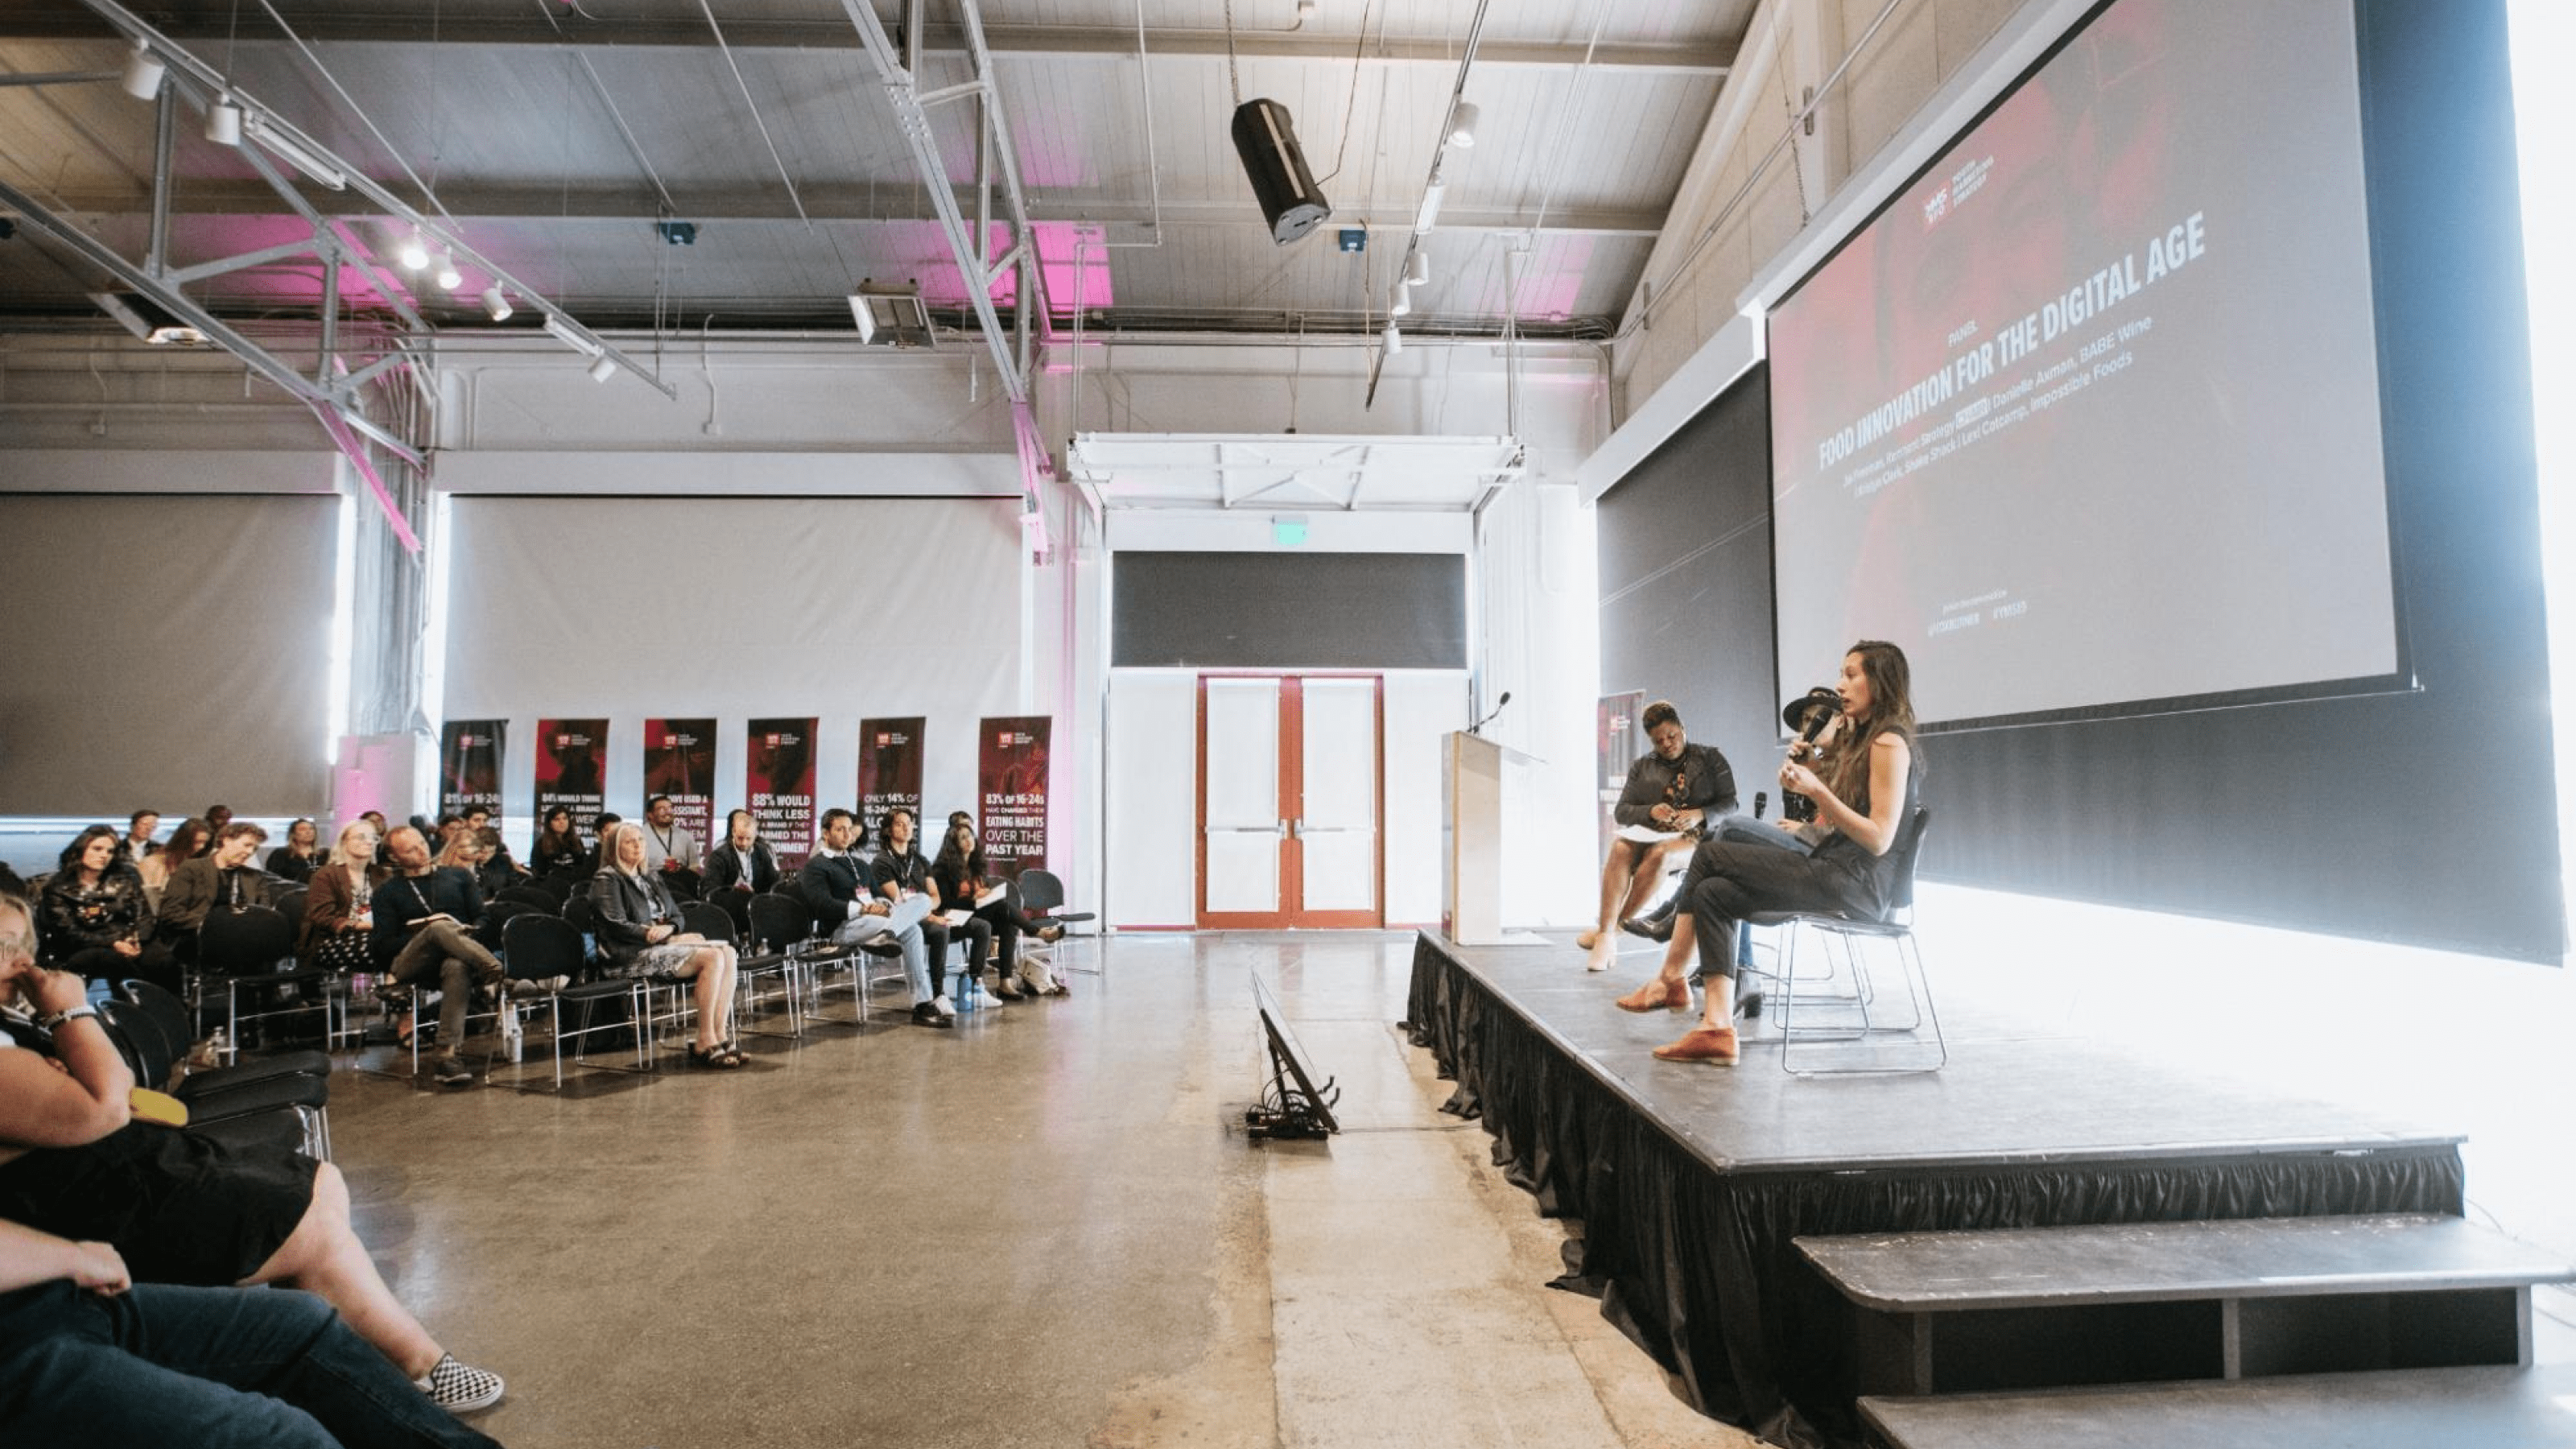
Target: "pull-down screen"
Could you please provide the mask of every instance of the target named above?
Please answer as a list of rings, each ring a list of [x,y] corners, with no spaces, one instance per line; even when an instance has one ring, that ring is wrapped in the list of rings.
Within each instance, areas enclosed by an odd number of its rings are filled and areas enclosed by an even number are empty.
[[[1779,677],[1784,690],[1830,680],[1841,650],[1858,637],[1896,640],[1912,657],[1918,714],[1926,722],[1962,722],[2388,678],[2399,668],[2383,475],[2351,0],[2272,0],[2249,6],[2122,0],[2101,12],[1772,312],[1770,338]]]

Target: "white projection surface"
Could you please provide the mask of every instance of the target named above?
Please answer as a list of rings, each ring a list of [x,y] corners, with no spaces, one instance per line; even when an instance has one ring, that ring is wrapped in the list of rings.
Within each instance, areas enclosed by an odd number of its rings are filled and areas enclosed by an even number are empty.
[[[1927,723],[1995,720],[2388,679],[2400,665],[2388,534],[2351,0],[2273,0],[2247,5],[2118,0],[1989,113],[1771,314],[1770,340],[1779,684],[1788,692],[1831,680],[1842,650],[1862,637],[1895,640],[1911,657],[1918,716]]]

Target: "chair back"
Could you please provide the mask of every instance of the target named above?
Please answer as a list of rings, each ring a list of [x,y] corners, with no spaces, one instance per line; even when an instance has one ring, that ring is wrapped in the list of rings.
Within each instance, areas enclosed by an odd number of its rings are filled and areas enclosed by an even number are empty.
[[[534,889],[544,892],[558,909],[581,889],[582,879],[568,872],[556,872],[537,879],[533,884]]]
[[[198,943],[200,968],[209,973],[229,976],[267,974],[292,957],[295,943],[295,924],[277,910],[267,906],[252,906],[237,910],[216,909],[201,924]]]
[[[547,912],[528,910],[510,916],[502,932],[505,973],[514,980],[539,980],[558,976],[579,978],[584,967],[584,949],[581,934],[569,921]]]
[[[309,886],[295,885],[281,891],[274,897],[273,907],[291,923],[300,924],[304,917],[309,894]]]
[[[122,998],[150,1017],[164,1040],[172,1045],[174,1052],[183,1051],[195,1042],[194,1028],[187,1006],[178,995],[155,983],[139,979],[128,979],[118,988]]]
[[[771,893],[755,895],[748,902],[751,938],[755,949],[761,951],[783,951],[807,938],[812,933],[813,923],[811,913],[802,899]]]
[[[1031,868],[1023,871],[1017,879],[1022,908],[1030,915],[1041,915],[1051,912],[1062,906],[1066,898],[1064,886],[1059,877],[1045,869]]]
[[[111,999],[98,1004],[99,1019],[135,1077],[137,1084],[155,1090],[164,1090],[169,1083],[178,1050],[164,1036],[151,1014],[126,1002]]]
[[[561,912],[562,898],[535,884],[523,882],[510,885],[497,893],[494,903],[511,902],[523,904],[552,914]]]
[[[1897,854],[1890,889],[1889,914],[1911,909],[1913,903],[1916,867],[1922,839],[1928,827],[1931,812],[1928,806],[1918,805],[1910,819],[1903,836],[1893,848]]]
[[[681,914],[683,927],[686,932],[698,934],[711,941],[733,944],[738,940],[736,926],[732,916],[720,906],[707,902],[691,900],[683,903]]]
[[[482,921],[474,928],[474,937],[487,949],[501,951],[506,924],[518,915],[529,913],[554,914],[549,907],[532,905],[526,901],[503,898],[487,905]]]
[[[596,908],[586,890],[569,897],[564,904],[563,919],[581,934],[596,935]]]

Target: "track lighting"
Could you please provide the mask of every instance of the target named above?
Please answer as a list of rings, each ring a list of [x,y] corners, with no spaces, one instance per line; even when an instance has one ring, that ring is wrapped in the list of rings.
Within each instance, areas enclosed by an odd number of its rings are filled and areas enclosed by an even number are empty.
[[[615,359],[602,353],[588,368],[589,375],[596,383],[606,383],[618,370],[618,364]]]
[[[1394,318],[1409,315],[1412,309],[1409,294],[1406,290],[1399,288],[1389,307],[1389,315]]]
[[[1480,110],[1476,104],[1462,99],[1454,106],[1447,135],[1447,144],[1463,149],[1472,148],[1475,143],[1474,129],[1480,117]]]
[[[568,324],[557,314],[548,313],[542,329],[561,342],[587,357],[601,357],[604,349]]]
[[[231,101],[228,94],[219,94],[207,109],[203,131],[205,139],[216,144],[232,147],[240,144],[242,132],[242,113],[239,107]]]
[[[428,266],[430,257],[425,242],[419,230],[415,228],[399,246],[396,259],[402,268],[411,272],[419,272]]]
[[[1404,284],[1409,287],[1425,285],[1428,279],[1428,267],[1427,252],[1417,247],[1412,254],[1410,264],[1404,279]]]
[[[481,295],[481,300],[491,320],[497,323],[505,321],[514,314],[514,309],[499,286],[495,285],[486,288]]]
[[[1426,234],[1434,228],[1445,188],[1444,183],[1434,182],[1426,187],[1417,217],[1414,230],[1417,235]]]
[[[435,281],[441,288],[453,292],[463,285],[463,277],[449,252],[442,250],[436,257]]]
[[[126,92],[135,99],[148,101],[156,98],[164,77],[166,66],[146,45],[137,44],[124,69],[122,83]]]

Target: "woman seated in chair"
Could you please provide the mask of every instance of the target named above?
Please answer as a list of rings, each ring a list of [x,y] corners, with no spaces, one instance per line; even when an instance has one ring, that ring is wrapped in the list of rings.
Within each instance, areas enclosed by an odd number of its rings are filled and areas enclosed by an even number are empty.
[[[554,875],[583,876],[589,874],[592,861],[591,854],[574,825],[572,812],[566,807],[557,804],[545,811],[541,830],[533,843],[529,858],[529,872],[540,880]]]
[[[47,881],[40,904],[46,964],[106,985],[136,977],[176,991],[181,983],[177,962],[166,947],[147,940],[150,917],[145,908],[142,883],[134,871],[121,863],[115,830],[98,824],[85,830],[66,854],[66,865]]]
[[[996,971],[1002,985],[1030,995],[1067,995],[1071,994],[1041,959],[1018,954],[1019,937],[1053,929],[1049,941],[1061,936],[1061,929],[1035,924],[1020,911],[1015,888],[1001,881],[1002,892],[988,903],[979,905],[978,897],[998,884],[988,874],[987,861],[972,821],[953,818],[931,871],[943,913],[961,912],[985,920],[994,930]]]
[[[140,1281],[206,1286],[282,1284],[319,1295],[433,1401],[457,1413],[490,1406],[503,1394],[500,1377],[456,1362],[393,1296],[350,1224],[348,1190],[337,1168],[284,1148],[232,1148],[187,1130],[131,1119],[133,1076],[90,1005],[80,979],[36,966],[33,923],[23,900],[0,896],[0,1004],[25,1004],[52,1033],[53,1060],[21,1047],[0,1049],[0,1217],[73,1240],[109,1243]]]
[[[1690,1010],[1688,966],[1695,948],[1705,995],[1701,1026],[1653,1052],[1664,1060],[1733,1063],[1740,1053],[1733,1024],[1738,923],[1751,914],[1770,911],[1833,913],[1875,919],[1887,908],[1898,860],[1892,851],[1919,797],[1920,767],[1915,755],[1909,667],[1901,648],[1883,641],[1860,641],[1844,656],[1836,689],[1841,708],[1813,746],[1795,743],[1779,774],[1781,788],[1815,801],[1822,839],[1809,850],[1791,840],[1791,849],[1718,837],[1698,846],[1681,887],[1683,905],[1657,979],[1616,1003],[1627,1011]]]
[[[388,873],[376,865],[379,841],[376,827],[363,817],[344,825],[326,862],[311,875],[303,920],[298,924],[297,959],[310,968],[355,972],[372,970],[372,895]]]
[[[291,883],[306,884],[323,862],[323,855],[318,843],[318,828],[312,818],[297,818],[289,827],[285,843],[269,852],[263,867],[271,874]]]
[[[210,844],[212,832],[202,820],[190,818],[176,827],[162,849],[147,857],[136,866],[148,909],[152,914],[157,915],[162,895],[171,874],[187,861],[203,854]]]
[[[642,827],[622,822],[611,827],[602,845],[604,866],[590,884],[598,945],[612,975],[667,976],[693,980],[697,1013],[696,1040],[687,1053],[693,1065],[736,1069],[746,1064],[729,1028],[738,957],[733,948],[682,930],[682,908],[658,872],[648,870]]]

